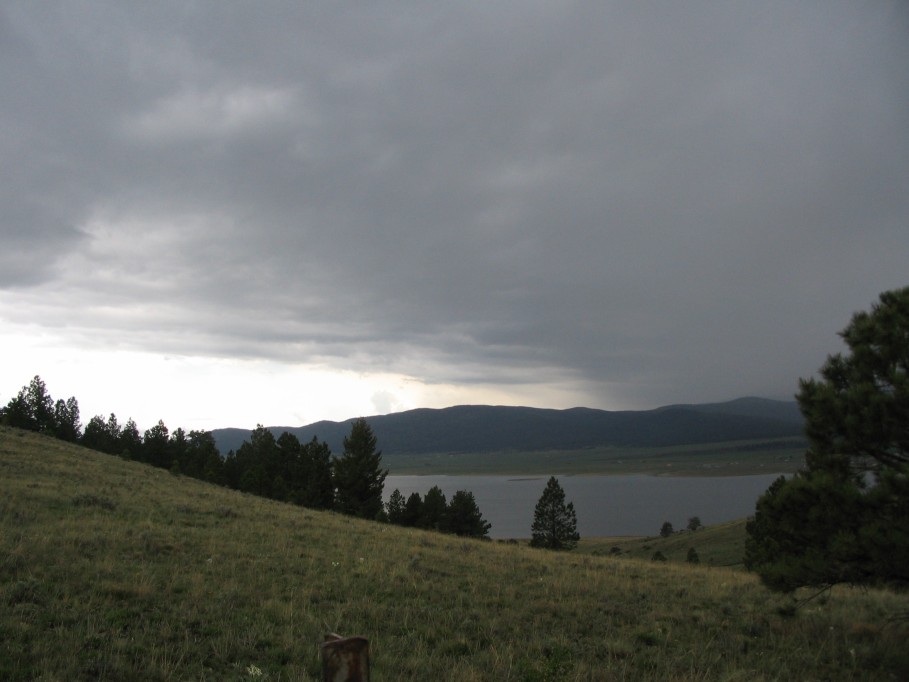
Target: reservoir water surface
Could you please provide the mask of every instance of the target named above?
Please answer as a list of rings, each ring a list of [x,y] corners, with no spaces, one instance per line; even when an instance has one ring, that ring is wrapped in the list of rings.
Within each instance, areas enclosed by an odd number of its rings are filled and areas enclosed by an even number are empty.
[[[780,474],[730,477],[668,477],[641,475],[615,476],[557,476],[566,494],[566,501],[574,503],[581,537],[594,537],[628,535],[657,535],[664,521],[671,522],[676,530],[684,529],[690,517],[697,516],[706,525],[743,518],[754,513],[756,500]],[[406,499],[413,491],[424,495],[433,485],[438,485],[448,498],[459,489],[472,491],[485,520],[492,524],[491,538],[529,538],[535,508],[549,476],[402,476],[388,475],[384,485],[385,500],[397,487]]]

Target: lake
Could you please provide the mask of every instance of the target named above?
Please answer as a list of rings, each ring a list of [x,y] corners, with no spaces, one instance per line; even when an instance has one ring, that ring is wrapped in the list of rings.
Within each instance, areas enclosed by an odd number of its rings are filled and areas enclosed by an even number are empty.
[[[754,513],[756,500],[780,474],[731,477],[662,477],[643,475],[613,476],[557,476],[566,494],[566,501],[574,504],[578,521],[578,531],[582,537],[657,535],[663,523],[668,520],[676,530],[684,529],[690,517],[697,516],[706,525],[743,518]],[[397,487],[406,499],[413,491],[424,495],[433,485],[438,485],[449,500],[456,490],[472,491],[485,520],[492,524],[491,538],[530,538],[534,509],[548,480],[549,476],[412,476],[390,475],[385,480],[385,500]]]

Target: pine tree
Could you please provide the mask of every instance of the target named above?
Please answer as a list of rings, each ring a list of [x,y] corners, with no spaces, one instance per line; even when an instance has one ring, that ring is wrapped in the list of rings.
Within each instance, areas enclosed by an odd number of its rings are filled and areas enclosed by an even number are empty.
[[[412,492],[405,502],[404,513],[401,525],[413,527],[418,525],[422,516],[423,502],[421,495],[417,492]]]
[[[144,432],[143,439],[143,452],[146,462],[154,466],[162,468],[169,469],[172,463],[171,451],[169,445],[169,430],[161,419],[157,424]]]
[[[277,468],[272,474],[282,476],[284,483],[284,491],[285,495],[282,499],[302,506],[305,495],[304,490],[308,476],[307,468],[304,462],[303,447],[297,437],[288,431],[283,431],[276,441],[275,463]]]
[[[142,459],[143,442],[136,423],[131,417],[116,436],[117,443],[114,447],[119,448],[116,453],[127,459]]]
[[[487,537],[491,524],[484,520],[472,492],[461,490],[455,492],[448,505],[441,526],[443,532],[453,533],[460,536],[473,537]]]
[[[111,413],[107,421],[100,415],[93,416],[86,426],[80,441],[83,446],[92,449],[109,454],[119,454],[123,451],[118,452],[121,429],[115,414]]]
[[[36,374],[28,386],[23,386],[17,396],[10,401],[4,410],[3,419],[4,423],[14,427],[35,431],[53,434],[55,429],[54,412],[54,403],[42,379]]]
[[[423,500],[422,511],[421,517],[419,523],[419,527],[435,530],[440,530],[447,506],[446,496],[438,486],[433,486],[426,494]]]
[[[75,397],[71,397],[65,401],[61,399],[56,401],[54,409],[54,417],[56,434],[57,438],[70,442],[78,442],[81,436],[81,429],[80,414],[78,404]]]
[[[184,467],[184,473],[200,479],[212,482],[219,482],[222,463],[213,435],[210,431],[193,430],[188,433],[188,444],[186,456],[189,463],[188,470]]]
[[[307,477],[304,490],[305,490],[304,506],[320,509],[330,509],[334,506],[335,498],[334,484],[332,474],[332,460],[330,448],[326,442],[317,440],[314,435],[310,442],[302,446],[303,458]]]
[[[829,356],[818,377],[801,381],[797,399],[805,421],[809,445],[804,469],[791,478],[778,478],[757,502],[755,513],[746,526],[745,567],[758,573],[763,583],[774,590],[789,592],[807,586],[823,588],[840,583],[906,588],[909,584],[909,412],[909,287],[882,293],[870,312],[857,312],[841,335],[850,351]]]
[[[3,417],[2,422],[7,425],[18,428],[30,430],[38,430],[32,417],[28,402],[27,387],[23,387],[17,395],[11,399],[3,411]]]
[[[576,516],[573,503],[565,503],[565,493],[558,481],[555,477],[551,477],[548,482],[535,508],[532,532],[531,546],[559,550],[569,550],[574,548],[579,540]]]
[[[35,430],[44,433],[54,434],[55,429],[54,408],[54,402],[40,376],[36,375],[32,380],[27,388],[27,394],[29,409],[35,425]]]
[[[244,441],[238,449],[236,455],[236,464],[239,490],[265,497],[272,497],[272,488],[275,481],[277,469],[276,464],[280,456],[276,440],[272,432],[261,424],[257,424],[256,428],[251,432],[249,441]]]
[[[386,515],[389,523],[397,525],[402,525],[402,521],[404,517],[406,501],[400,490],[396,488],[391,494],[386,505]]]
[[[344,439],[344,454],[334,462],[334,479],[336,491],[336,509],[343,513],[367,519],[375,519],[383,509],[382,496],[385,478],[389,471],[381,469],[381,452],[376,449],[377,439],[365,419],[361,418],[353,422],[350,435]]]

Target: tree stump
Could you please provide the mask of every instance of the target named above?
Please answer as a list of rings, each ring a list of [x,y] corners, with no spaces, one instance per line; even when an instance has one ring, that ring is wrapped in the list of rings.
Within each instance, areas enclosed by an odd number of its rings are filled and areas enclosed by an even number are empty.
[[[323,682],[369,682],[369,644],[367,639],[363,637],[353,637],[345,638],[332,632],[325,637],[325,641],[319,645],[322,662]]]

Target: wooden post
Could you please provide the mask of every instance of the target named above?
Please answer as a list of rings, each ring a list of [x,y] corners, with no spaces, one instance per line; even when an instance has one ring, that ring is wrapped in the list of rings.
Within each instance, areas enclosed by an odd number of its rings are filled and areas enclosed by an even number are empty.
[[[322,662],[323,682],[369,682],[369,644],[367,639],[363,637],[355,637],[345,638],[330,632],[325,638],[324,642],[319,645]]]

